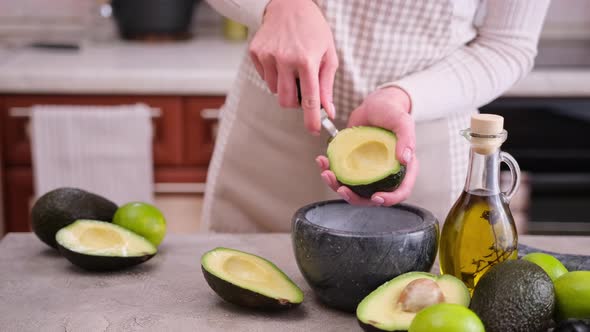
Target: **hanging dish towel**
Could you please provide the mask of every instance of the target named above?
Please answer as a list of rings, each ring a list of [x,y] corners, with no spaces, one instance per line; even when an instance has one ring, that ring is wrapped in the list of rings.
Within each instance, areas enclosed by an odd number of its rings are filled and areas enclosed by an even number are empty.
[[[118,106],[75,106],[39,105],[33,107],[31,123],[32,151],[36,196],[38,197],[53,189],[66,186],[80,188],[106,197],[118,204],[134,201],[153,202],[152,128],[149,107],[143,104]]]

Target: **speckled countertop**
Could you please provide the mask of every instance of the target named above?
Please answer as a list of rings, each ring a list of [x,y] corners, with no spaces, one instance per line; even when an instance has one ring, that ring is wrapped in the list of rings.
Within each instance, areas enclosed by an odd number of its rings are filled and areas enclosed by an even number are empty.
[[[130,94],[218,95],[224,95],[230,89],[246,47],[246,42],[227,42],[218,35],[204,34],[185,42],[151,44],[135,42],[124,42],[116,40],[104,43],[84,43],[78,52],[62,52],[19,47],[11,49],[0,47],[0,93]],[[548,68],[544,67],[536,69],[507,92],[504,96],[527,97],[590,97],[590,67]]]
[[[288,234],[261,234],[239,235],[216,234],[190,235],[168,235],[160,249],[159,254],[147,263],[125,271],[110,273],[89,273],[75,267],[29,233],[13,233],[7,235],[0,243],[0,324],[2,331],[143,331],[351,331],[360,330],[353,315],[329,309],[318,303],[296,266]],[[206,283],[200,269],[200,257],[204,252],[218,246],[226,246],[258,254],[273,261],[303,289],[306,298],[303,304],[295,310],[277,314],[268,314],[242,309],[226,303],[216,296]],[[566,253],[590,255],[590,237],[521,236],[520,241],[543,249]]]

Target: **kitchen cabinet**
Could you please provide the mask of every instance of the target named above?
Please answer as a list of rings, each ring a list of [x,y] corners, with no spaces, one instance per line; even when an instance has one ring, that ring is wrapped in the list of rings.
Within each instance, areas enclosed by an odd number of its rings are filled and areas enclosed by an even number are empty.
[[[5,229],[6,232],[30,230],[29,214],[30,204],[34,195],[30,137],[28,126],[29,118],[16,110],[23,110],[39,104],[62,105],[114,105],[142,103],[159,110],[158,115],[153,118],[154,132],[153,146],[155,185],[157,191],[169,192],[193,190],[197,191],[202,189],[206,178],[208,164],[212,154],[217,124],[218,110],[225,100],[224,96],[193,96],[91,95],[23,95],[0,95],[0,151],[2,155],[0,166],[0,176],[2,176]]]

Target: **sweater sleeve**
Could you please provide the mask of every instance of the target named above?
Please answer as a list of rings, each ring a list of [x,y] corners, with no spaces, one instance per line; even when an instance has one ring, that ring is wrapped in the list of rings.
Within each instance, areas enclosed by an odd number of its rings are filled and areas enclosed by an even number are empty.
[[[484,0],[486,13],[483,22],[478,28],[477,37],[469,43],[455,51],[445,58],[422,71],[416,72],[393,82],[384,84],[379,88],[396,86],[406,91],[410,96],[412,103],[411,113],[416,121],[430,120],[447,116],[452,113],[470,108],[477,108],[488,103],[502,94],[532,69],[537,51],[537,43],[550,0]]]
[[[250,29],[255,30],[260,26],[266,6],[270,0],[207,0],[208,3],[219,13],[233,20],[248,26]]]

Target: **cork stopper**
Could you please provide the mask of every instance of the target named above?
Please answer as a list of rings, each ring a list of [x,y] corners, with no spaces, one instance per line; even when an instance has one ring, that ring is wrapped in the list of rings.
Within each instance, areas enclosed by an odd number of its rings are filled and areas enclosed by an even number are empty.
[[[501,116],[493,114],[476,114],[471,117],[471,133],[479,135],[498,135],[502,133],[503,129],[504,118]]]
[[[504,119],[502,116],[491,114],[475,114],[471,116],[470,141],[475,152],[486,155],[494,153],[506,139],[506,131],[504,131],[503,126]]]

